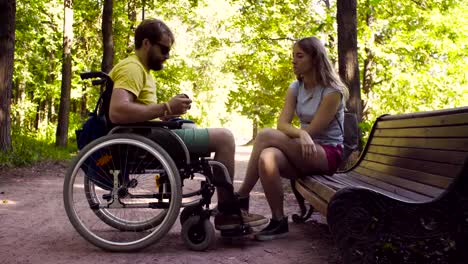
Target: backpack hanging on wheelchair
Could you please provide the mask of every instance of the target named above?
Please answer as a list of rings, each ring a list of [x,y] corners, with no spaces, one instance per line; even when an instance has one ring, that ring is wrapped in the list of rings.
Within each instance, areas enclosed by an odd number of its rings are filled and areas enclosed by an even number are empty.
[[[97,85],[106,87],[100,95],[93,112],[89,113],[89,117],[79,130],[75,131],[78,149],[81,150],[87,145],[93,141],[105,135],[109,132],[108,116],[107,115],[109,107],[110,98],[112,93],[113,83],[110,77],[106,74],[102,72],[87,72],[80,75],[83,80],[91,78],[100,78],[92,81],[92,85]],[[104,160],[107,154],[102,151],[98,151],[93,154],[91,158],[87,159],[81,168],[94,183],[101,188],[108,190],[110,190],[112,185],[113,177],[110,172],[104,172],[101,170],[99,174],[97,172],[99,168],[100,161]]]

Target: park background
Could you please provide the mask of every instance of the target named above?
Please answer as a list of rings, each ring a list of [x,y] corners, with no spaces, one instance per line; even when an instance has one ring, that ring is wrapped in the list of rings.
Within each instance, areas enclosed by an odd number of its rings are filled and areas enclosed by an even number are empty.
[[[239,145],[250,143],[260,128],[274,127],[288,86],[293,81],[291,48],[295,40],[316,35],[325,45],[334,64],[338,70],[337,1],[327,0],[124,0],[70,0],[62,1],[28,0],[10,1],[16,8],[14,20],[14,59],[12,64],[1,65],[2,69],[12,67],[12,82],[1,86],[2,113],[8,113],[10,127],[2,130],[0,168],[25,165],[46,159],[68,159],[77,151],[74,131],[81,126],[94,106],[99,94],[99,88],[79,79],[79,72],[107,70],[133,52],[133,31],[143,18],[158,18],[164,20],[174,32],[176,41],[164,71],[153,72],[158,88],[158,98],[163,101],[180,92],[187,93],[195,101],[187,118],[194,120],[201,127],[226,127],[232,130]],[[343,12],[356,12],[357,67],[359,75],[357,79],[360,104],[358,111],[364,142],[376,117],[382,114],[395,114],[457,107],[468,105],[468,2],[463,0],[359,0],[354,2],[354,9]],[[68,108],[59,113],[64,101]],[[9,9],[2,9],[4,20]],[[1,115],[2,126],[6,116]],[[10,141],[4,139],[8,133]]]

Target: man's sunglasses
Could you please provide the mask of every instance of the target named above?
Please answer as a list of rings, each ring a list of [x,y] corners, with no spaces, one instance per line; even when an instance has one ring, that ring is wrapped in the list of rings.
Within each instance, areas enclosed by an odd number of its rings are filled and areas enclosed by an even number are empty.
[[[155,45],[158,45],[160,49],[162,55],[168,55],[170,51],[170,47],[167,46],[160,43],[155,43]]]

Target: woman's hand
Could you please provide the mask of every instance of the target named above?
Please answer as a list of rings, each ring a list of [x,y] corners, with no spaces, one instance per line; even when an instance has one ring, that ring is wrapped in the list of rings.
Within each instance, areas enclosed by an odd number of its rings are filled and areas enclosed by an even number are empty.
[[[307,160],[308,159],[315,157],[317,153],[317,150],[315,144],[312,139],[308,132],[304,130],[301,130],[299,139],[300,141],[300,146],[301,144],[303,158]]]

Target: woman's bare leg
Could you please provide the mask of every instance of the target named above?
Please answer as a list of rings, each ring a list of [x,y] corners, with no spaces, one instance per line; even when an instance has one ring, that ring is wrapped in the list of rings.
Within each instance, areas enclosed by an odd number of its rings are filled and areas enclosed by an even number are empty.
[[[281,172],[285,173],[287,170],[294,171],[296,170],[290,163],[283,153],[278,148],[266,148],[261,153],[259,159],[259,176],[269,205],[272,213],[272,218],[279,220],[284,216],[283,209],[283,197],[284,199],[283,188],[281,178]]]
[[[246,176],[238,192],[240,196],[247,196],[256,184],[259,178],[259,158],[264,149],[272,147],[279,149],[292,164],[294,168],[300,169],[303,173],[314,170],[321,171],[326,171],[328,167],[328,162],[324,151],[321,146],[317,145],[317,155],[314,159],[304,160],[302,154],[301,147],[297,140],[289,137],[279,130],[273,129],[264,129],[257,135],[247,168]],[[290,178],[288,174],[296,174],[299,172],[295,169],[281,176],[283,177]]]

